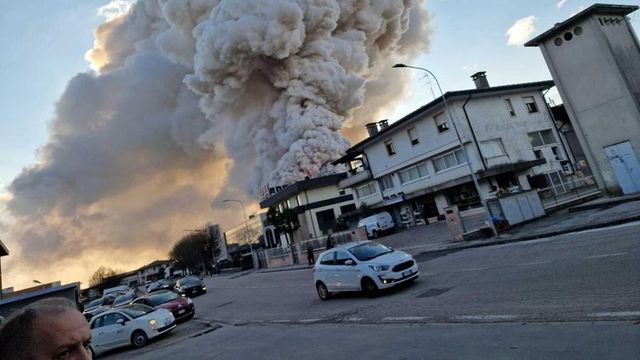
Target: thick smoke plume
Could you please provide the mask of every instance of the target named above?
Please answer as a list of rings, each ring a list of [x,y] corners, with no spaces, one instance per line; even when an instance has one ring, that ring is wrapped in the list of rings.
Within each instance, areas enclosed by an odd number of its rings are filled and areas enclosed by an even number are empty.
[[[33,278],[27,267],[18,267],[17,259],[53,277],[68,281],[85,279],[100,265],[127,269],[166,255],[168,248],[188,229],[192,229],[210,220],[233,226],[241,221],[240,209],[219,206],[213,213],[210,208],[212,199],[239,198],[251,203],[260,186],[288,184],[302,179],[336,171],[330,163],[342,155],[349,145],[342,128],[344,124],[355,141],[364,122],[375,121],[380,108],[391,105],[405,89],[404,72],[390,73],[392,62],[408,60],[428,48],[428,15],[417,0],[139,0],[125,15],[113,18],[97,29],[94,48],[86,54],[96,72],[79,74],[70,81],[56,108],[49,141],[38,151],[38,163],[24,169],[9,187],[11,198],[7,205],[14,222],[4,240],[15,249],[7,270],[15,282]]]

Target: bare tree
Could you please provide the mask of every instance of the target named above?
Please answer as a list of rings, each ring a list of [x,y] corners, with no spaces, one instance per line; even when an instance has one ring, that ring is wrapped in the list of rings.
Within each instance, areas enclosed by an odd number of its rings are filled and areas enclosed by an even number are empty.
[[[100,284],[103,283],[105,279],[116,275],[119,273],[118,271],[113,269],[102,266],[100,266],[91,276],[89,280],[89,286],[92,287]]]

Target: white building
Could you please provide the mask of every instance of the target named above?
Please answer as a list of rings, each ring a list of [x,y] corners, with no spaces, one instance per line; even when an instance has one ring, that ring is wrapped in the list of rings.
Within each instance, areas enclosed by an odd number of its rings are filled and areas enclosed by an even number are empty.
[[[280,212],[286,208],[292,209],[298,213],[300,227],[293,235],[295,241],[317,238],[326,235],[335,231],[338,217],[344,213],[356,210],[354,199],[351,189],[338,189],[338,183],[348,175],[341,173],[304,180],[280,189],[276,192],[271,193],[260,202],[261,208],[276,207]],[[281,246],[287,246],[286,239],[282,236],[277,243]]]
[[[461,210],[480,206],[480,200],[471,178],[468,164],[446,110],[441,96],[389,126],[386,121],[367,125],[370,136],[348,150],[344,157],[335,162],[349,164],[349,178],[340,181],[339,188],[354,188],[358,207],[383,208],[392,212],[398,221],[419,215],[430,218],[443,215],[443,207],[458,205]],[[481,190],[486,198],[493,194],[494,187],[530,189],[533,183],[540,188],[555,181],[564,181],[566,173],[570,172],[566,148],[561,142],[542,93],[555,85],[550,81],[490,87],[483,71],[472,76],[477,89],[447,92],[445,96],[462,141],[471,161],[471,166],[478,177]]]
[[[638,10],[639,6],[595,4],[552,28],[524,45],[540,47],[563,101],[579,140],[599,186],[611,194],[640,192],[640,163],[637,158],[640,147],[640,43],[626,15]]]

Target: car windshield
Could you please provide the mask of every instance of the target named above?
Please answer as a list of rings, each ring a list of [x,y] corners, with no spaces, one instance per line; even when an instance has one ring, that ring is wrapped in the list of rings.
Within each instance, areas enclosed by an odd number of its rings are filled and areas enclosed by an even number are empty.
[[[126,303],[131,302],[134,298],[133,294],[124,294],[126,295],[121,295],[115,298],[113,305],[120,305]]]
[[[133,318],[137,318],[145,315],[154,311],[156,310],[151,307],[147,306],[143,304],[132,304],[122,308],[121,311]]]
[[[149,303],[153,306],[155,306],[171,301],[180,297],[180,295],[172,291],[164,291],[160,292],[157,292],[152,295],[151,294],[148,298]]]
[[[349,252],[355,256],[358,260],[363,261],[367,261],[387,253],[393,252],[393,250],[381,244],[374,242],[369,242],[359,245],[358,245],[349,249]]]
[[[87,308],[96,307],[102,305],[103,301],[103,298],[98,298],[100,299],[96,299],[88,303],[85,307]]]
[[[196,284],[200,282],[200,279],[196,277],[188,277],[190,278],[185,278],[178,280],[177,285],[180,286],[194,284]]]

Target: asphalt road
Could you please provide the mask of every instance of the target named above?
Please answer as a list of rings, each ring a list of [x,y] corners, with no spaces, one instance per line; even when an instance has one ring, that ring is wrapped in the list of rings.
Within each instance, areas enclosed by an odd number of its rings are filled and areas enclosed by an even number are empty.
[[[143,358],[162,358],[182,352],[189,358],[244,358],[247,352],[260,359],[290,358],[294,355],[309,358],[323,357],[344,358],[512,358],[640,358],[640,245],[640,222],[560,236],[547,239],[436,254],[416,255],[422,273],[420,279],[413,285],[370,299],[357,294],[343,295],[326,302],[320,301],[315,293],[310,269],[262,274],[256,272],[206,279],[209,293],[195,299],[198,319],[223,326],[207,334],[136,354]],[[334,344],[344,346],[344,352]]]

